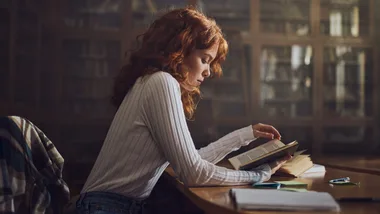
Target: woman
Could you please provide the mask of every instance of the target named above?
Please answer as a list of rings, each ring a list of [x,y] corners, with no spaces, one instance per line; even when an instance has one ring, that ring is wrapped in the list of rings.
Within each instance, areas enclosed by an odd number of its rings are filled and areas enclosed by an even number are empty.
[[[228,47],[220,29],[215,22],[194,9],[187,8],[170,11],[152,23],[147,32],[143,34],[141,48],[131,54],[129,63],[122,68],[120,73],[116,79],[113,101],[118,108],[99,155],[81,193],[81,197],[77,202],[77,212],[82,213],[93,213],[97,210],[102,210],[102,213],[141,213],[145,199],[149,196],[159,177],[170,163],[179,178],[187,186],[208,185],[238,185],[266,181],[287,159],[280,160],[270,166],[266,164],[250,171],[238,171],[216,166],[215,164],[231,152],[259,137],[280,139],[280,135],[276,129],[271,126],[262,124],[251,125],[233,132],[204,148],[196,150],[186,123],[186,118],[192,118],[196,106],[194,100],[200,94],[199,89],[202,82],[211,75],[220,75],[222,71],[220,64],[225,58]]]

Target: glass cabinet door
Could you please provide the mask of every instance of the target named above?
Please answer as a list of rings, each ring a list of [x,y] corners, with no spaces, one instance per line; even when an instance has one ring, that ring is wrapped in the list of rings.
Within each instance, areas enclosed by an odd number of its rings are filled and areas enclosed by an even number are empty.
[[[320,11],[321,22],[320,23],[320,30],[321,34],[330,36],[345,37],[350,37],[369,36],[369,19],[370,21],[369,13],[369,0],[321,0],[320,3],[321,8]]]
[[[246,55],[244,47],[241,41],[241,35],[239,31],[226,31],[226,39],[229,44],[229,52],[224,63],[222,64],[223,74],[220,78],[216,78],[211,80],[214,86],[212,99],[214,100],[213,107],[215,117],[220,118],[220,117],[233,118],[243,118],[247,116],[247,107],[248,101],[246,80],[247,82],[247,68],[245,67],[245,63],[248,59]]]
[[[62,88],[64,107],[68,114],[82,116],[108,118],[112,112],[112,107],[110,104],[110,98],[112,90],[113,78],[113,74],[118,71],[120,64],[120,42],[116,41],[98,40],[88,41],[90,40],[76,40],[65,40],[63,44],[64,50],[64,72]]]
[[[180,8],[185,6],[189,4],[189,0],[151,0],[147,1],[143,0],[132,0],[132,23],[134,27],[145,27],[149,25],[156,17],[157,16],[169,9],[174,8]]]
[[[215,19],[218,25],[222,26],[222,29],[236,30],[242,31],[249,32],[250,26],[250,0],[198,0],[197,5],[206,15],[211,17]]]
[[[373,70],[372,53],[370,49],[350,47],[351,46],[338,46],[334,47],[325,47],[324,52],[324,89],[323,93],[324,105],[324,110],[323,112],[325,117],[364,117],[372,115],[373,87],[372,88]]]
[[[312,115],[312,75],[313,71],[312,58],[312,46],[307,46],[294,45],[290,46],[263,46],[261,50],[260,78],[261,82],[260,97],[260,106],[263,112],[266,116],[279,118],[278,117],[292,118],[297,117],[306,117]]]
[[[374,142],[374,131],[372,127],[366,126],[325,126],[323,132],[324,132],[323,147],[323,152],[328,153],[352,153],[357,154],[361,152],[368,152],[371,148],[370,144]]]
[[[56,113],[57,108],[58,92],[58,88],[60,78],[57,72],[53,72],[55,64],[55,59],[56,55],[55,54],[56,50],[53,48],[55,44],[55,40],[46,32],[42,31],[41,44],[41,65],[39,66],[40,74],[39,79],[40,77],[39,98],[39,104],[40,104],[38,108],[45,113],[51,112],[52,114]]]
[[[21,2],[16,13],[17,18],[16,21],[14,39],[15,42],[14,47],[14,69],[13,80],[14,100],[16,103],[31,107],[35,105],[37,100],[37,92],[38,82],[37,78],[40,72],[38,59],[39,55],[41,38],[41,21],[37,12],[27,4]]]
[[[122,0],[66,0],[64,3],[63,20],[64,24],[68,27],[74,28],[98,30],[119,30],[122,25],[123,2]]]
[[[310,0],[260,0],[260,32],[264,33],[287,34],[301,36],[310,35]]]
[[[9,88],[11,87],[10,80],[10,62],[9,58],[10,42],[10,34],[9,34],[11,27],[10,23],[11,15],[10,10],[6,8],[0,8],[0,68],[1,66],[0,73],[1,76],[0,81],[0,101],[6,101],[3,103],[9,102],[10,98],[10,92]]]
[[[309,153],[312,151],[313,137],[313,131],[312,126],[286,126],[276,125],[275,127],[277,128],[281,135],[281,140],[285,143],[289,143],[296,140],[299,144],[298,150],[308,149],[307,153]]]

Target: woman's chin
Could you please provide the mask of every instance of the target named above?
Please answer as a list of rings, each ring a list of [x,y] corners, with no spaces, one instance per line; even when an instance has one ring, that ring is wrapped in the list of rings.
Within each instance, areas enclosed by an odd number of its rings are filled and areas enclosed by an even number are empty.
[[[197,86],[193,86],[189,85],[181,84],[182,88],[189,92],[193,92],[194,91],[199,90],[200,86],[200,84]]]

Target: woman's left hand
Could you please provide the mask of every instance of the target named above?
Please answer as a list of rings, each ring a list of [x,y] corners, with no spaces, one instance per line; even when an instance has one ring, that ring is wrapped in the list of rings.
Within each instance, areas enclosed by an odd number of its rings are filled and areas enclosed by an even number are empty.
[[[270,125],[259,123],[258,124],[252,125],[253,133],[256,138],[262,137],[263,138],[272,139],[276,139],[281,140],[281,136],[277,129]]]

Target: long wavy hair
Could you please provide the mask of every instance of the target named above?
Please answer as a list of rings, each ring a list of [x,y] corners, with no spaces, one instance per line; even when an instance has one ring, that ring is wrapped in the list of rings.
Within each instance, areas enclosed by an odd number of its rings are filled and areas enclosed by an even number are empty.
[[[188,72],[181,68],[184,58],[190,54],[194,49],[208,49],[214,45],[218,45],[218,50],[215,58],[210,65],[213,76],[220,76],[222,73],[221,64],[225,59],[228,49],[228,45],[220,28],[213,19],[207,17],[203,14],[192,7],[175,9],[166,13],[152,23],[146,32],[138,36],[137,40],[142,37],[141,46],[130,54],[129,61],[121,69],[115,79],[112,99],[112,103],[117,107],[119,107],[125,96],[133,86],[138,78],[160,71],[169,73],[180,83],[187,81]],[[189,119],[193,118],[197,100],[200,96],[200,91],[198,87],[192,91],[188,91],[181,86],[181,98],[186,117]]]

